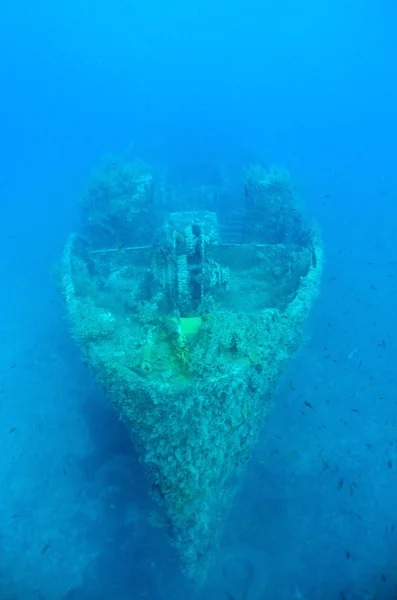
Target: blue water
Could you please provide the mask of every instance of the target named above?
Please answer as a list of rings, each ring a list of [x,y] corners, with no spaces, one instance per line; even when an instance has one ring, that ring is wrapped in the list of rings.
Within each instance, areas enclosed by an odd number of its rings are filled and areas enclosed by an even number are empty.
[[[396,5],[390,1],[293,0],[229,2],[133,1],[37,2],[2,0],[0,24],[0,339],[0,600],[360,600],[397,599],[397,235],[397,86]],[[161,531],[148,522],[153,506],[129,436],[96,386],[68,332],[60,296],[52,273],[69,231],[79,228],[78,200],[88,176],[104,154],[127,150],[155,164],[195,165],[196,172],[218,162],[238,164],[257,158],[288,168],[311,215],[320,223],[324,237],[326,261],[321,293],[306,328],[311,339],[290,364],[280,384],[262,436],[227,524],[221,551],[204,589],[196,590],[180,575],[177,559]]]

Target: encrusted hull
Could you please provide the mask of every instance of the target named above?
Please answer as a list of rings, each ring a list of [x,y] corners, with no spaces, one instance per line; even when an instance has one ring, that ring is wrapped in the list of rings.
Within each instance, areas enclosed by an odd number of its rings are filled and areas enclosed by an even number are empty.
[[[216,215],[204,211],[171,214],[153,245],[98,248],[72,235],[65,248],[62,273],[63,290],[72,334],[78,343],[85,358],[119,415],[131,432],[142,462],[149,473],[150,489],[158,502],[172,541],[179,553],[185,571],[191,579],[202,580],[219,545],[223,523],[237,489],[241,471],[247,463],[264,422],[275,386],[286,362],[302,343],[302,325],[318,292],[322,266],[322,242],[315,229],[305,229],[301,238],[282,243],[269,243],[243,238],[255,234],[242,231],[241,241],[227,244],[218,238]]]

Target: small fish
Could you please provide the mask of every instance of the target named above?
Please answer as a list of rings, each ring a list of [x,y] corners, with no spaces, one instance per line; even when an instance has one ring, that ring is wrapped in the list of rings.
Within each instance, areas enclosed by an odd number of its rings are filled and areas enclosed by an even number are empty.
[[[243,406],[241,410],[240,411],[241,416],[244,421],[247,420],[249,411],[247,406]]]
[[[175,588],[178,591],[184,594],[186,598],[190,597],[185,587],[177,585]],[[146,597],[146,594],[145,595]]]
[[[166,253],[164,249],[161,249],[161,253],[165,261],[167,262],[169,261],[169,257],[167,253]]]
[[[321,474],[322,474],[326,471],[328,470],[329,465],[329,461],[327,460],[328,461],[323,460],[322,463],[323,461],[323,470],[322,468]]]
[[[390,470],[393,466],[393,462],[391,458],[389,458],[388,461],[388,467]]]
[[[243,528],[247,528],[251,526],[253,522],[252,521],[248,521],[246,522],[238,523],[238,526]]]
[[[309,408],[313,410],[315,410],[314,406],[309,402],[308,401],[304,401],[304,405]]]
[[[245,421],[243,420],[238,424],[232,427],[226,432],[225,437],[227,438],[234,433],[243,425]]]
[[[14,433],[16,431],[16,427],[12,427],[9,431],[10,434]]]
[[[244,187],[245,196],[247,197],[249,196],[248,191],[248,189],[246,185]]]
[[[344,484],[344,479],[342,478],[344,477],[340,478],[337,489],[340,490],[341,490]]]
[[[286,456],[286,458],[290,459],[294,457],[297,453],[297,451],[293,451],[289,453]]]
[[[42,548],[41,553],[42,555],[46,553],[49,548],[50,544],[48,543]]]
[[[349,560],[351,558],[351,554],[350,551],[346,551],[346,558]]]

